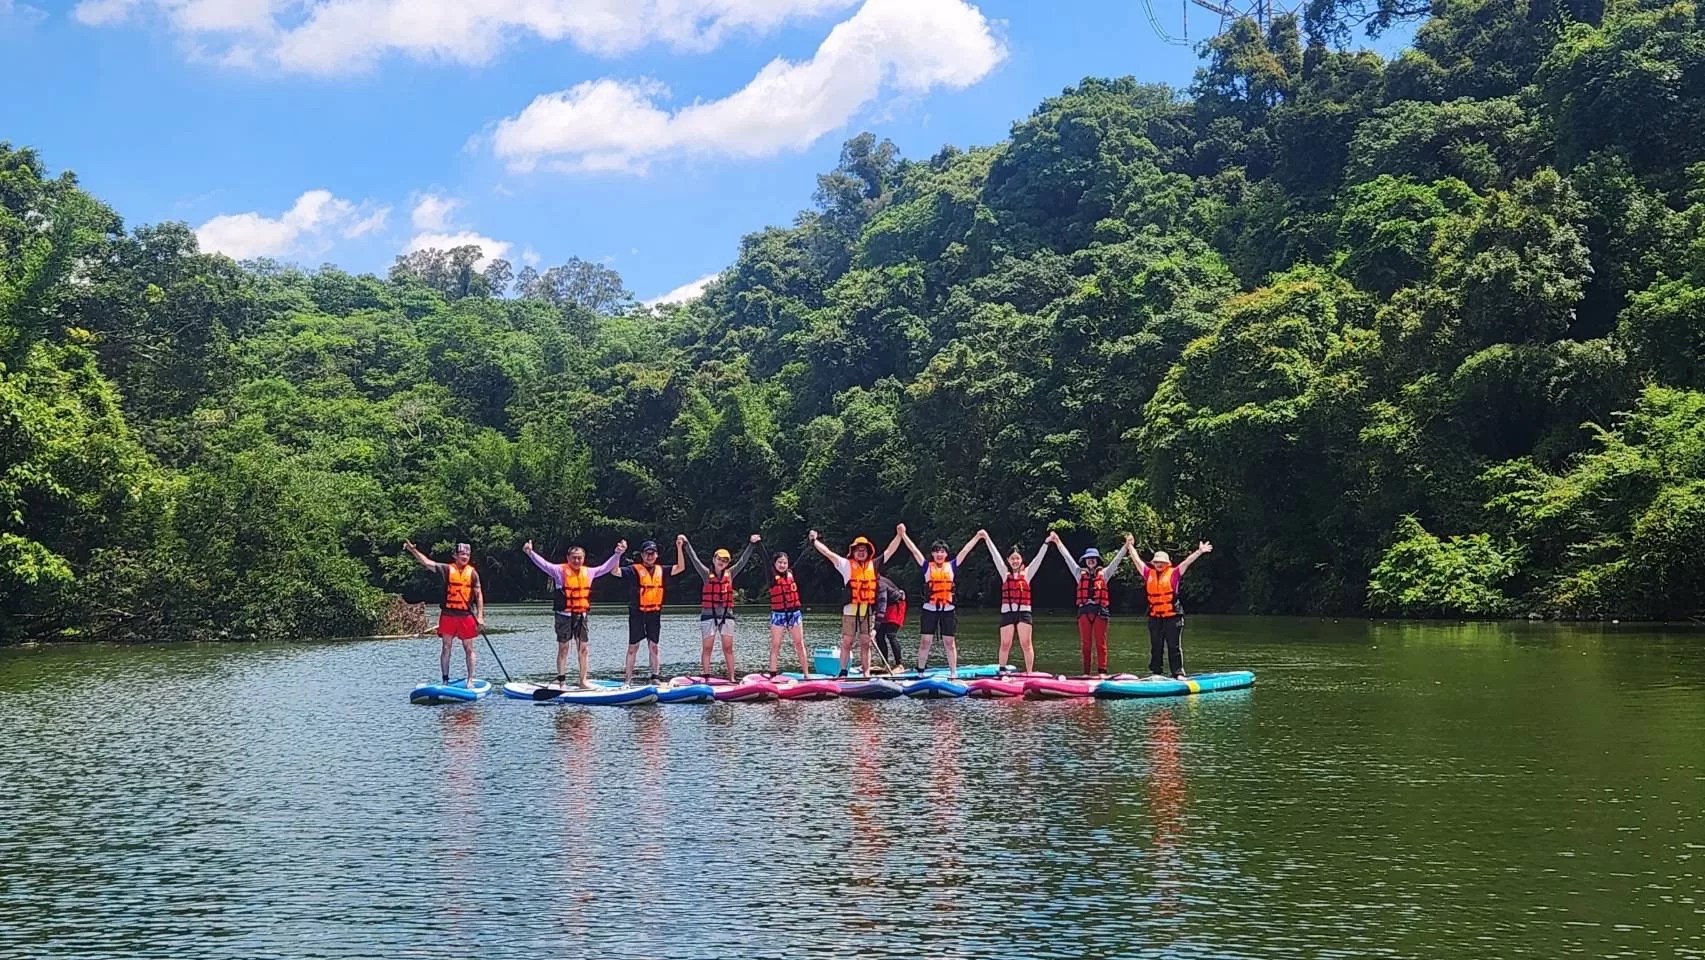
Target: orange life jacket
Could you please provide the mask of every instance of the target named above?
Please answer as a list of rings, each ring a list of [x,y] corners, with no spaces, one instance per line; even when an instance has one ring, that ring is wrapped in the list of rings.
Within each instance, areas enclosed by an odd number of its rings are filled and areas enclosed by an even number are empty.
[[[1146,586],[1148,613],[1151,618],[1165,619],[1179,616],[1182,612],[1175,595],[1174,570],[1170,567],[1163,571],[1150,567],[1146,577]]]
[[[1105,578],[1099,568],[1092,573],[1086,569],[1081,574],[1077,588],[1076,601],[1080,612],[1084,612],[1086,607],[1098,607],[1100,612],[1104,614],[1110,609],[1110,595]]]
[[[452,564],[447,567],[445,598],[442,606],[445,611],[464,613],[471,611],[471,603],[476,576],[474,566],[470,563],[462,567]]]
[[[925,571],[926,597],[930,602],[939,606],[952,605],[954,598],[954,571],[951,560],[939,563],[929,560]]]
[[[570,568],[568,564],[560,564],[563,583],[562,599],[557,610],[570,613],[585,613],[589,611],[590,605],[591,578],[590,570],[583,565],[577,569]]]
[[[664,571],[659,563],[648,568],[642,564],[636,564],[632,567],[638,585],[637,600],[637,608],[643,612],[653,612],[660,611],[663,605],[664,591]]]
[[[848,584],[851,604],[867,606],[875,603],[878,580],[873,561],[861,563],[855,560],[848,560],[850,566]]]
[[[711,573],[706,580],[701,595],[701,606],[705,609],[727,609],[732,607],[734,602],[734,591],[731,577],[726,573],[720,574]]]
[[[1003,610],[1028,609],[1032,603],[1031,584],[1022,572],[1009,572],[1002,585],[1001,594],[1001,602]]]
[[[770,595],[773,611],[796,611],[801,609],[800,595],[796,582],[791,572],[784,574],[774,575]]]

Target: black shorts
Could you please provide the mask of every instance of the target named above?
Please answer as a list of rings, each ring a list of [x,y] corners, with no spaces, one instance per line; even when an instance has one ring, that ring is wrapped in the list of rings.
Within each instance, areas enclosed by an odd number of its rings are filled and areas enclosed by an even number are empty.
[[[647,611],[630,610],[628,617],[628,642],[630,646],[646,641],[655,644],[660,643],[661,611]]]
[[[555,634],[558,642],[563,643],[578,641],[584,642],[588,639],[587,614],[583,613],[557,613],[554,617]]]
[[[926,609],[921,611],[920,626],[920,637],[939,635],[943,636],[957,636],[957,610],[938,611]]]
[[[1019,623],[1032,624],[1033,620],[1032,611],[1010,611],[1001,613],[999,622],[1002,627],[1015,625]]]

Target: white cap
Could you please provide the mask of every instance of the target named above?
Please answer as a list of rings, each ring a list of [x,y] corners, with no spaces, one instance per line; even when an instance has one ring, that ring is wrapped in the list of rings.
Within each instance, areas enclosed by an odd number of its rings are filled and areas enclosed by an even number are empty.
[[[1167,552],[1163,551],[1156,551],[1153,555],[1151,563],[1171,563],[1170,558]]]

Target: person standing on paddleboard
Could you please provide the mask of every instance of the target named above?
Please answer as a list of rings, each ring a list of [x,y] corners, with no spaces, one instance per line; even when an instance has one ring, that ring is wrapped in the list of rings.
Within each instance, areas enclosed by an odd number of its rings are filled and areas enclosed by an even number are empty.
[[[685,535],[678,536],[678,542],[685,547],[687,557],[704,581],[701,602],[702,676],[709,677],[714,640],[720,637],[729,682],[737,682],[733,645],[733,634],[735,593],[733,581],[748,562],[754,548],[761,538],[754,532],[737,561],[731,562],[731,554],[727,549],[719,548],[714,553],[711,567],[707,569]]]
[[[1026,566],[1021,550],[1015,546],[1008,555],[1005,562],[1006,573],[1002,581],[999,632],[998,670],[1005,673],[1013,641],[1017,639],[1021,649],[1027,674],[1034,672],[1032,593],[1031,585],[1048,551],[1048,544],[1045,540],[1034,558]],[[997,570],[1002,568],[1002,562],[992,538],[984,535],[983,539]]]
[[[893,674],[904,671],[903,654],[897,634],[905,622],[907,607],[907,594],[884,574],[879,573],[878,578],[876,609],[876,634],[875,639],[878,651]]]
[[[1103,570],[1099,551],[1093,547],[1086,548],[1078,559],[1072,558],[1057,533],[1050,531],[1046,541],[1053,543],[1077,580],[1076,600],[1083,675],[1106,675],[1108,668],[1108,652],[1107,639],[1110,616],[1110,597],[1108,583],[1116,573],[1123,557],[1130,548],[1130,535]]]
[[[957,570],[980,539],[988,537],[986,530],[979,530],[968,540],[955,557],[950,559],[947,542],[937,539],[932,545],[929,560],[910,539],[903,523],[896,526],[897,533],[923,571],[924,588],[916,669],[921,674],[926,668],[933,637],[940,636],[946,653],[949,679],[957,679],[957,613],[954,601]]]
[[[771,606],[770,622],[771,628],[771,640],[769,662],[769,676],[773,678],[779,674],[780,652],[784,636],[791,636],[799,661],[802,676],[809,679],[811,663],[806,651],[803,630],[803,613],[799,590],[791,568],[791,557],[785,552],[777,552],[771,560],[769,595]]]
[[[615,576],[628,579],[631,585],[628,615],[628,642],[624,670],[624,685],[631,685],[637,652],[640,642],[649,643],[650,684],[662,683],[660,648],[661,612],[664,602],[664,575],[678,576],[686,570],[683,552],[684,536],[678,536],[676,542],[676,562],[667,572],[660,566],[658,546],[653,540],[641,542],[639,563],[622,563],[613,571]]]
[[[807,536],[808,543],[833,565],[849,589],[849,602],[843,605],[839,678],[847,677],[852,649],[855,641],[859,649],[861,668],[865,677],[870,675],[870,645],[878,586],[874,544],[865,536],[858,536],[850,544],[848,557],[842,557],[822,543],[816,530],[809,530]]]
[[[449,664],[453,642],[459,640],[464,651],[466,664],[466,683],[471,687],[476,678],[475,669],[476,658],[474,642],[483,623],[483,592],[477,571],[471,563],[471,546],[465,542],[456,544],[451,564],[435,562],[419,551],[413,543],[405,540],[402,546],[423,566],[444,578],[445,590],[436,631],[441,639],[441,679],[444,684],[449,684]]]
[[[618,541],[611,556],[595,569],[585,568],[585,550],[578,545],[570,547],[564,563],[559,565],[546,560],[534,551],[530,540],[523,545],[523,551],[536,566],[550,577],[558,592],[554,620],[555,635],[557,640],[556,681],[558,685],[566,685],[567,646],[572,642],[576,644],[580,688],[589,688],[589,645],[588,622],[592,581],[616,569],[627,546],[626,540]]]
[[[1144,579],[1151,647],[1149,670],[1151,676],[1171,676],[1175,679],[1186,679],[1181,644],[1184,613],[1177,596],[1180,582],[1187,569],[1201,556],[1214,550],[1211,542],[1201,541],[1195,551],[1174,568],[1166,551],[1156,551],[1146,565],[1135,550],[1134,539],[1128,538],[1127,542],[1140,576]],[[1162,674],[1162,666],[1169,667],[1170,674]],[[1167,660],[1163,665],[1162,652]]]

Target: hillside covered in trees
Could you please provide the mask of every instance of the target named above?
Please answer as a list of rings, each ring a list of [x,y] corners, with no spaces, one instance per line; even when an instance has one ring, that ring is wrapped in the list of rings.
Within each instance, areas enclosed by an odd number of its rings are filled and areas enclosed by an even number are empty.
[[[578,541],[597,559],[619,535],[731,542],[754,530],[795,551],[809,525],[839,544],[860,532],[885,540],[895,520],[955,542],[979,527],[1032,548],[1057,520],[1072,544],[1110,546],[1127,529],[1149,548],[1213,539],[1186,597],[1194,610],[1401,615],[1690,618],[1705,606],[1705,6],[1439,0],[1409,49],[1391,61],[1337,46],[1344,37],[1282,18],[1265,33],[1246,21],[1208,44],[1190,90],[1094,78],[1041,104],[999,145],[908,160],[868,134],[853,139],[796,222],[745,237],[736,260],[699,300],[672,307],[638,306],[608,269],[577,261],[542,273],[479,262],[476,248],[412,254],[382,278],[204,255],[181,224],[133,228],[28,149],[0,145],[0,642],[57,637],[160,638],[361,633],[372,628],[388,593],[426,590],[398,543],[472,540],[493,599],[539,596],[541,583],[517,548],[529,537],[551,556]],[[810,597],[833,592],[826,566],[807,559]],[[1041,599],[1065,601],[1065,574],[1051,568]],[[994,572],[974,567],[972,591],[994,592]]]

